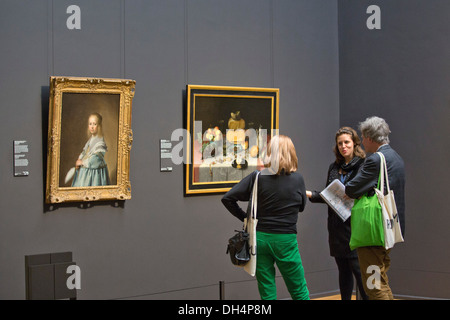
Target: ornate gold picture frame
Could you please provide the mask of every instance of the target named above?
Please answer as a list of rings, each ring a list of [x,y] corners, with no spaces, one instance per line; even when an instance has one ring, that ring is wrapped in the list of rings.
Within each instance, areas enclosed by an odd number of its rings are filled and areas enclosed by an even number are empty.
[[[80,201],[117,200],[131,199],[131,186],[129,178],[130,154],[133,138],[131,126],[131,119],[132,101],[135,91],[135,81],[127,79],[113,79],[70,77],[50,77],[47,170],[46,193],[46,203],[58,203]]]
[[[263,161],[268,141],[279,132],[279,88],[238,87],[199,85],[187,85],[187,104],[185,117],[186,127],[189,137],[186,141],[185,151],[184,190],[184,196],[226,193],[229,190],[243,178],[255,170],[261,170],[264,166]]]

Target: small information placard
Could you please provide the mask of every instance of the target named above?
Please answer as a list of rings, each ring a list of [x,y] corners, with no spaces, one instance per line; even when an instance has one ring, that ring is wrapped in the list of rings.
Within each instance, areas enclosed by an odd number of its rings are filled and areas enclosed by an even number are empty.
[[[160,172],[172,172],[173,169],[172,164],[172,142],[169,140],[164,139],[160,139]]]
[[[29,150],[27,141],[23,140],[15,140],[13,145],[14,149],[14,175],[15,177],[22,176],[28,176],[29,174],[29,167],[28,169],[29,163],[27,157]]]

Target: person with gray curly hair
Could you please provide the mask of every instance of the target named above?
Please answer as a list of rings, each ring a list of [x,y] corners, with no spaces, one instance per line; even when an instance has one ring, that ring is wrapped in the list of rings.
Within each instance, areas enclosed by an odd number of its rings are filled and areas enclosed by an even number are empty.
[[[363,139],[362,143],[367,154],[369,154],[366,158],[358,173],[345,187],[345,191],[348,196],[355,199],[364,195],[373,196],[375,187],[377,186],[380,169],[380,157],[377,152],[381,152],[385,156],[388,172],[390,189],[394,191],[394,195],[397,207],[399,221],[403,237],[405,236],[405,167],[403,159],[400,156],[389,144],[389,137],[390,131],[389,126],[384,119],[375,116],[368,118],[359,124],[359,128]],[[387,274],[391,261],[389,256],[391,249],[386,250],[383,246],[357,247],[358,257],[361,271],[361,275],[366,293],[371,300],[393,300],[393,295],[389,285]],[[370,277],[373,276],[373,266],[377,266],[380,271],[380,286],[373,286]]]
[[[389,137],[388,137],[391,132],[388,125],[384,119],[377,117],[371,117],[360,123],[359,126],[361,133],[364,137],[369,138],[374,141],[381,144],[389,144]]]

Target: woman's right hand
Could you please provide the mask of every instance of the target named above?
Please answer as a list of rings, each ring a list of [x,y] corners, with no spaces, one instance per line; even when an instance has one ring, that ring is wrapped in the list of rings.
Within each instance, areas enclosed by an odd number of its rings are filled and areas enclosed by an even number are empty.
[[[309,198],[313,197],[312,196],[312,192],[308,190],[306,190],[306,196]]]
[[[82,160],[81,159],[77,159],[76,164],[76,169],[77,169],[82,166]]]

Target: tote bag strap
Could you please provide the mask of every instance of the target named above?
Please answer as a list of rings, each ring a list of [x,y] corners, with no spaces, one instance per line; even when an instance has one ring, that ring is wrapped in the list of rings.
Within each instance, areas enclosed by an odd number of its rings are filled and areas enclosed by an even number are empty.
[[[377,189],[380,190],[384,190],[384,171],[383,164],[384,166],[383,157],[382,153],[378,152],[377,153],[380,158],[380,165],[378,181],[377,185]]]
[[[250,210],[251,217],[252,219],[256,219],[257,215],[257,202],[258,184],[258,179],[260,172],[258,171],[256,175],[252,191],[252,195],[251,212]]]
[[[381,152],[377,152],[377,153],[380,157],[380,168],[379,185],[381,179],[381,185],[379,186],[379,190],[381,190],[384,194],[384,181],[386,181],[387,192],[389,193],[390,191],[389,181],[388,177],[387,166],[386,161],[384,156]]]
[[[247,213],[247,218],[244,219],[244,221],[243,230],[247,230],[247,225],[249,224],[249,220],[252,219],[256,219],[257,213],[257,196],[258,182],[258,178],[260,173],[258,170],[257,172],[254,183],[252,189],[251,200],[251,205],[250,212]]]
[[[386,160],[383,154],[384,170],[384,172],[386,181],[387,191],[390,192],[390,189],[388,176],[387,165]]]

